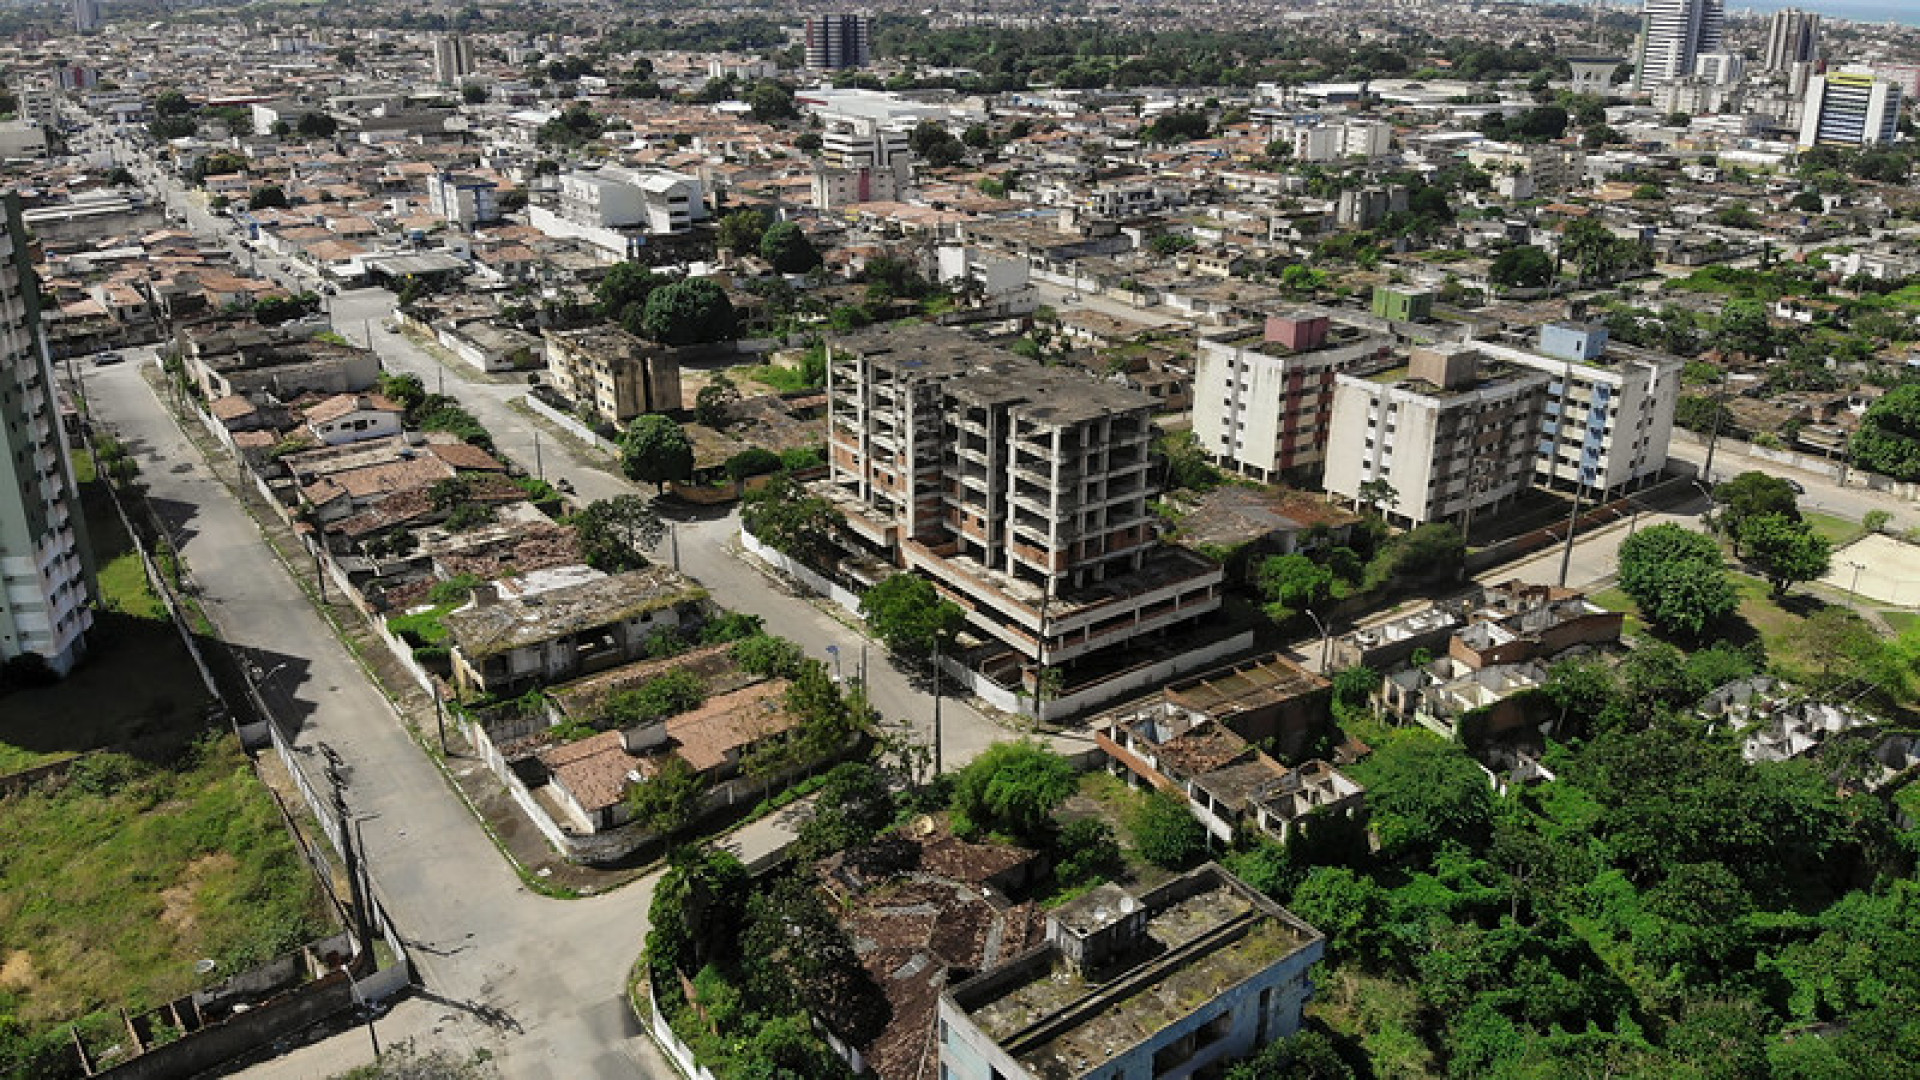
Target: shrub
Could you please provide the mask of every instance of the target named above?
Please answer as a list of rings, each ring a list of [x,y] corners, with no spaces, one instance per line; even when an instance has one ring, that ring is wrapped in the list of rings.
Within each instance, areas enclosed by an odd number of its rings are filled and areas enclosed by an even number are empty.
[[[675,670],[649,679],[636,688],[610,695],[603,705],[599,719],[603,728],[629,727],[665,718],[692,710],[705,702],[707,691],[704,681],[691,671]]]
[[[1189,811],[1184,798],[1168,792],[1155,791],[1129,816],[1128,825],[1135,849],[1143,859],[1166,868],[1179,868],[1197,859],[1206,849],[1206,830]]]
[[[736,482],[755,476],[770,474],[781,470],[782,462],[780,455],[762,448],[752,447],[735,454],[725,462],[724,468],[729,478]]]

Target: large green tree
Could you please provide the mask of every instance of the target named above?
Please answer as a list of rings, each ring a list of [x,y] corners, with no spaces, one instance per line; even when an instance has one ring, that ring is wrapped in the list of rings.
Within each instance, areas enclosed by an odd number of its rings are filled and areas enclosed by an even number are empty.
[[[622,470],[629,479],[654,483],[661,491],[668,481],[685,482],[691,479],[694,462],[693,447],[684,430],[669,417],[659,414],[647,414],[636,418],[623,435],[620,443]]]
[[[769,224],[768,215],[757,209],[746,208],[730,212],[719,220],[715,245],[721,249],[743,254],[757,251]]]
[[[1448,842],[1477,848],[1487,841],[1492,827],[1493,803],[1486,775],[1465,751],[1419,728],[1396,730],[1355,773],[1368,790],[1367,800],[1384,856],[1418,858],[1429,855]]]
[[[1521,245],[1504,251],[1493,260],[1489,272],[1492,281],[1498,285],[1520,288],[1540,288],[1548,284],[1553,275],[1553,260],[1543,249],[1527,245]]]
[[[1073,768],[1067,760],[1036,741],[1024,740],[995,743],[954,775],[951,800],[955,832],[970,836],[994,831],[1028,842],[1038,841],[1050,826],[1053,810],[1073,792],[1076,780]]]
[[[758,540],[780,552],[816,566],[822,565],[831,549],[833,536],[841,521],[841,514],[826,499],[808,492],[791,474],[782,472],[760,489],[748,493],[743,499],[741,517],[743,527]]]
[[[804,232],[794,222],[781,222],[767,228],[759,243],[760,254],[779,272],[785,274],[803,274],[821,265],[823,260]]]
[[[1719,549],[1711,538],[1674,524],[1662,524],[1640,530],[1624,542],[1619,549],[1619,577],[1621,588],[1631,597],[1647,619],[1663,631],[1696,639],[1735,610],[1739,600]]]
[[[1775,597],[1783,596],[1796,583],[1816,580],[1828,572],[1832,551],[1830,541],[1814,531],[1808,523],[1776,512],[1747,517],[1741,525],[1740,540],[1748,559],[1768,581]]]
[[[1902,481],[1920,480],[1920,384],[1908,383],[1891,388],[1867,409],[1849,445],[1856,466]]]
[[[1740,552],[1742,527],[1749,518],[1767,514],[1780,515],[1796,522],[1801,518],[1797,507],[1797,493],[1785,479],[1755,470],[1750,470],[1716,486],[1712,493],[1713,500],[1719,508],[1716,528],[1734,541],[1736,553]]]
[[[944,599],[928,580],[909,571],[892,575],[866,591],[861,597],[859,609],[873,634],[891,651],[909,660],[920,661],[930,656],[938,645],[951,639],[965,623],[965,612],[951,601]]]
[[[623,495],[590,503],[572,518],[580,553],[588,564],[603,571],[614,572],[641,568],[647,565],[646,552],[658,543],[664,532],[664,525],[649,503],[638,495]]]
[[[730,300],[720,285],[708,278],[692,278],[655,288],[647,298],[641,326],[646,336],[667,345],[680,346],[730,340],[737,335],[737,315]]]

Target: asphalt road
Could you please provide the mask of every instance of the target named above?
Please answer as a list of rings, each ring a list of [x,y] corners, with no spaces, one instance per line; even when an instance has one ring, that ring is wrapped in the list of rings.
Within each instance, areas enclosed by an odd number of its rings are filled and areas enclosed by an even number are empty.
[[[226,639],[254,653],[270,701],[301,723],[295,745],[306,750],[325,740],[347,764],[349,806],[358,818],[382,899],[411,948],[427,991],[397,1012],[389,1043],[412,1027],[433,1045],[492,1052],[506,1076],[534,1078],[673,1076],[631,1019],[623,1000],[624,979],[642,944],[651,879],[603,897],[563,901],[538,896],[521,884],[361,670],[261,541],[255,526],[162,410],[132,362],[83,372],[98,417],[113,424],[132,450],[162,514],[202,588],[204,605]],[[357,1033],[331,1040],[319,1051],[327,1074],[350,1067],[367,1042]],[[284,1075],[316,1075],[309,1062],[280,1064]],[[305,772],[318,782],[319,756],[312,754]]]

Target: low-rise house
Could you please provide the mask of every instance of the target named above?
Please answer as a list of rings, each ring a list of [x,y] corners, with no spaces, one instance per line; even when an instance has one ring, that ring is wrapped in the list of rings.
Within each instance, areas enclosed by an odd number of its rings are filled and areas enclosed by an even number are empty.
[[[1218,721],[1162,700],[1138,709],[1123,709],[1094,721],[1096,740],[1115,770],[1123,770],[1143,784],[1182,796],[1196,819],[1219,841],[1229,845],[1241,829],[1257,829],[1284,844],[1317,813],[1319,821],[1356,820],[1364,815],[1364,789],[1325,761],[1309,761],[1294,769],[1284,766]]]
[[[1403,722],[1416,722],[1450,739],[1460,738],[1472,744],[1524,727],[1528,713],[1517,695],[1543,686],[1547,680],[1547,669],[1537,661],[1472,668],[1450,657],[1441,657],[1426,665],[1403,669],[1384,677],[1378,700],[1383,712]]]
[[[304,390],[329,394],[352,393],[373,388],[381,371],[378,356],[370,350],[314,338],[327,327],[321,322],[270,327],[230,324],[207,327],[183,327],[175,337],[189,376],[210,400],[238,394],[270,393],[281,400],[290,400]]]
[[[1125,1077],[1182,1077],[1203,1075],[1298,1030],[1303,1007],[1313,993],[1310,970],[1325,952],[1323,935],[1223,869],[1210,863],[1152,889],[1135,893],[1109,883],[1049,913],[1045,943],[945,990],[939,997],[939,1074],[952,1080],[1072,1080]]]
[[[546,366],[545,342],[540,336],[510,327],[499,326],[486,318],[436,325],[436,339],[464,361],[485,372],[525,371]]]
[[[1546,586],[1528,585],[1517,580],[1485,589],[1469,616],[1470,623],[1454,634],[1447,646],[1448,655],[1470,669],[1548,659],[1575,647],[1606,647],[1618,642],[1624,622],[1623,614],[1606,610],[1586,599],[1582,591]]]
[[[641,657],[649,640],[699,617],[707,593],[668,567],[652,567],[613,575],[587,571],[547,571],[476,587],[471,605],[446,617],[456,687],[463,693],[503,694],[596,672]]]
[[[337,394],[305,409],[305,426],[315,439],[327,446],[395,436],[401,434],[404,408],[381,395],[372,393]]]
[[[1846,705],[1816,700],[1769,676],[1758,676],[1730,683],[1711,692],[1696,709],[1713,726],[1727,725],[1741,735],[1742,758],[1749,764],[1792,759],[1815,749],[1826,739],[1853,729],[1882,723],[1878,718]]]
[[[1380,672],[1406,662],[1417,651],[1444,652],[1453,633],[1466,622],[1461,612],[1448,605],[1433,605],[1384,622],[1354,630],[1332,640],[1330,652],[1332,669],[1364,666]]]

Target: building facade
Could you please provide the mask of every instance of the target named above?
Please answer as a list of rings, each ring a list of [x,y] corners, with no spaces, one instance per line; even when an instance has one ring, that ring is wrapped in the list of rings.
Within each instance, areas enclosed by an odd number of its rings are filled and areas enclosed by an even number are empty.
[[[71,11],[74,29],[81,33],[88,33],[98,29],[102,21],[102,14],[100,0],[72,0]]]
[[[428,181],[429,206],[432,212],[464,230],[499,221],[500,215],[494,182],[477,176],[442,171]]]
[[[1796,64],[1813,64],[1819,59],[1819,14],[1791,8],[1774,12],[1771,16],[1766,44],[1761,58],[1764,71],[1777,74],[1790,72]]]
[[[939,1075],[949,1080],[1153,1080],[1218,1075],[1226,1065],[1298,1030],[1302,1010],[1314,993],[1309,971],[1325,952],[1322,934],[1215,864],[1210,863],[1139,895],[1108,883],[1048,914],[1045,943],[942,992],[938,1008]]]
[[[972,627],[1002,644],[1019,664],[1049,667],[1194,622],[1220,606],[1220,568],[1184,551],[1160,546],[1147,502],[1158,491],[1150,472],[1151,396],[1032,362],[937,327],[903,327],[854,337],[834,345],[828,369],[830,486],[846,513],[847,529],[907,568],[922,571],[966,610]]]
[[[435,82],[444,86],[457,85],[475,70],[471,41],[461,34],[441,34],[435,36],[432,42],[432,63]]]
[[[1473,346],[1492,358],[1543,373],[1550,378],[1538,426],[1536,477],[1541,484],[1614,492],[1651,481],[1665,468],[1684,363],[1680,358],[1610,342],[1605,325],[1563,322],[1543,325],[1533,349],[1476,341]]]
[[[1327,491],[1360,502],[1376,502],[1388,516],[1414,525],[1451,520],[1469,526],[1473,514],[1495,510],[1527,488],[1534,471],[1539,419],[1550,377],[1544,373],[1503,363],[1488,363],[1477,345],[1450,344],[1413,348],[1407,365],[1371,376],[1343,373],[1337,376],[1324,482]],[[1391,488],[1391,498],[1379,499],[1377,485],[1382,480]]]
[[[1638,87],[1649,88],[1693,74],[1696,57],[1701,53],[1720,51],[1723,43],[1724,9],[1722,0],[1644,0],[1640,49],[1636,74]]]
[[[556,390],[578,406],[586,406],[597,420],[619,426],[640,414],[673,411],[682,408],[679,363],[670,350],[655,346],[619,328],[602,326],[575,330],[544,330],[550,380]]]
[[[1854,147],[1891,143],[1897,136],[1902,97],[1900,85],[1869,70],[1847,68],[1810,79],[1803,109],[1799,145],[1803,147],[1823,146]]]
[[[1192,429],[1203,450],[1218,463],[1264,482],[1287,476],[1316,478],[1324,463],[1336,374],[1384,366],[1390,355],[1390,339],[1332,326],[1328,313],[1314,309],[1299,309],[1270,316],[1264,327],[1242,327],[1201,336],[1196,364]]]
[[[92,626],[92,586],[78,490],[60,428],[54,370],[42,336],[37,294],[17,193],[4,195],[5,233],[0,235],[0,437],[5,439],[5,453],[0,455],[0,660],[35,652],[63,675],[85,653],[85,632]]]
[[[805,23],[805,61],[807,67],[817,70],[834,70],[867,66],[871,59],[870,46],[871,17],[858,14],[825,14],[806,17]]]

